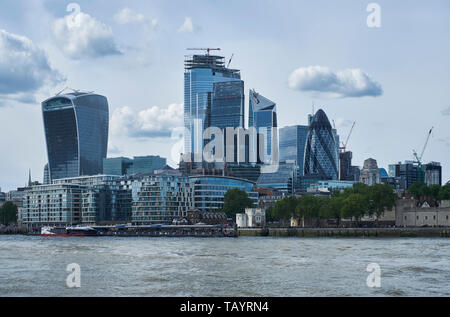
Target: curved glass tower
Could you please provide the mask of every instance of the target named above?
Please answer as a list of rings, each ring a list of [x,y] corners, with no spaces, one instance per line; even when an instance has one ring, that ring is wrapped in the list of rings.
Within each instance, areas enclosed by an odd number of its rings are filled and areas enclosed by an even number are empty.
[[[55,96],[42,102],[42,107],[44,126],[47,148],[49,176],[50,180],[87,175],[94,175],[102,173],[103,158],[106,158],[107,152],[109,117],[108,103],[106,97],[90,93],[75,92]]]
[[[335,180],[339,178],[337,142],[335,138],[335,133],[332,129],[331,125],[324,111],[320,109],[313,117],[310,124],[305,148],[304,167],[304,175],[315,174],[327,179]]]

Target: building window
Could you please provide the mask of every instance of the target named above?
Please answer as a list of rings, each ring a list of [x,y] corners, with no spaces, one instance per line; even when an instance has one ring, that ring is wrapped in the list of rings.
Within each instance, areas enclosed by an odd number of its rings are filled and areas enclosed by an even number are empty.
[[[419,220],[419,216],[417,216],[417,220]]]

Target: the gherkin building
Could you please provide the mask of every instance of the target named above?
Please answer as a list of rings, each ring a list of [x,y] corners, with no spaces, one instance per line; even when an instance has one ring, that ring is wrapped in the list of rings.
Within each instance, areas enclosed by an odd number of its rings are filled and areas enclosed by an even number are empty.
[[[305,150],[304,165],[304,175],[319,175],[325,179],[339,179],[338,156],[338,145],[336,140],[330,123],[324,111],[320,108],[314,116],[311,121],[309,128]]]

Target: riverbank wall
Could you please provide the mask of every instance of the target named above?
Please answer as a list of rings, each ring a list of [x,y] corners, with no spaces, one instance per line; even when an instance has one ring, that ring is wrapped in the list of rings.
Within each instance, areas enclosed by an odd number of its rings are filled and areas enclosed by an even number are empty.
[[[444,228],[262,228],[238,228],[238,236],[257,236],[280,237],[295,237],[306,238],[329,237],[339,237],[343,238],[356,237],[387,238],[418,237],[434,237],[439,238],[446,237],[450,238],[450,227]]]

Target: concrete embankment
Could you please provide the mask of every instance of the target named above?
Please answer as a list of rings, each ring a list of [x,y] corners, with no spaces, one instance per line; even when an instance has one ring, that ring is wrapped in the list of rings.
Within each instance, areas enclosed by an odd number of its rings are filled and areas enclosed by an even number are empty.
[[[330,237],[377,237],[381,238],[422,237],[450,237],[450,228],[263,228],[241,228],[237,230],[239,236],[259,236],[282,237],[298,237],[303,238]]]
[[[8,235],[23,234],[27,234],[28,232],[27,228],[23,227],[13,226],[0,226],[0,235]]]

